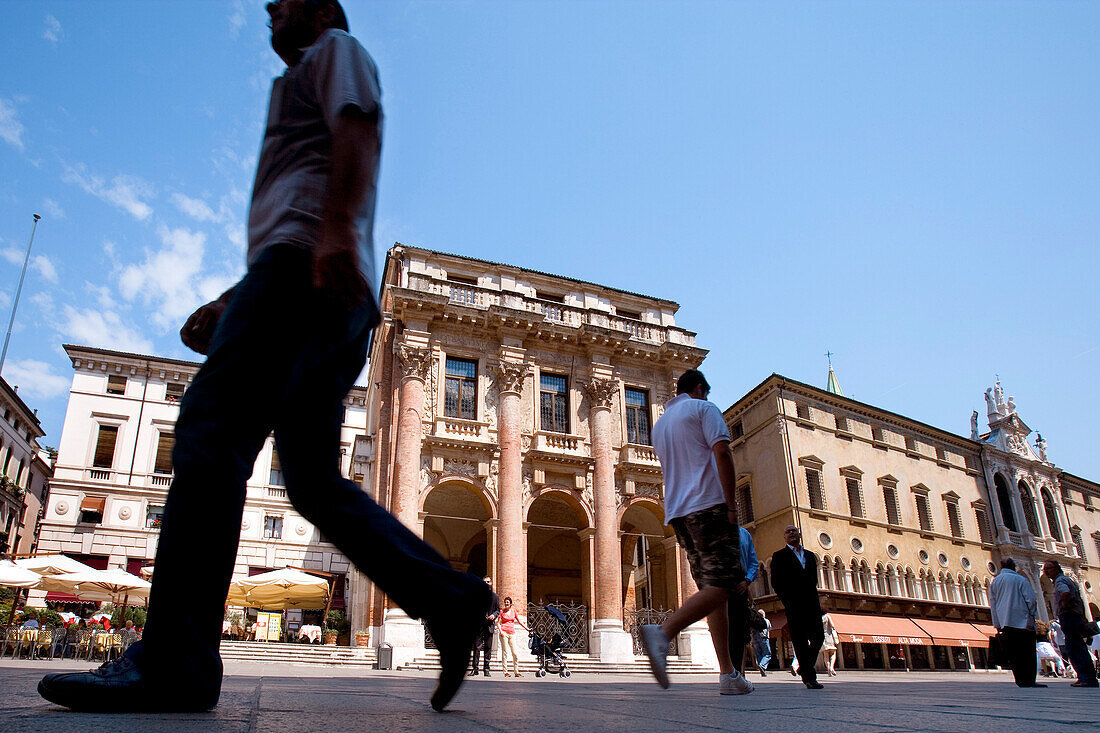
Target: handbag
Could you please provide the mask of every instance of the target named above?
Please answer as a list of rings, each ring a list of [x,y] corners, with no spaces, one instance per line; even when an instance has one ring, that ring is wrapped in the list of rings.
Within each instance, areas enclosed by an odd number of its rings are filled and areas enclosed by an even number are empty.
[[[750,606],[748,610],[747,620],[749,628],[758,632],[763,631],[767,628],[767,622],[765,618],[760,612],[759,610],[752,606]]]
[[[1003,634],[1001,630],[998,630],[995,636],[991,637],[989,641],[989,665],[996,667],[1006,667],[1008,666],[1005,654]]]

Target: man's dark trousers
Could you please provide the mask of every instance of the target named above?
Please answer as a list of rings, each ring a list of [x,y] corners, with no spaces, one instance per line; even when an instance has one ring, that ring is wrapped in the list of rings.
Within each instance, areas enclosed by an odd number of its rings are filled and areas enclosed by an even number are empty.
[[[495,635],[495,624],[486,624],[478,637],[474,647],[472,665],[472,672],[477,673],[479,666],[479,659],[483,658],[483,671],[487,676],[490,672],[490,664],[492,656],[493,638]]]
[[[289,498],[295,509],[414,619],[462,599],[475,585],[471,576],[454,571],[441,556],[340,473],[340,435],[343,399],[365,363],[370,333],[380,317],[372,302],[348,311],[311,286],[311,252],[295,245],[274,245],[261,253],[237,288],[212,337],[208,357],[184,395],[175,431],[174,477],[165,506],[151,590],[149,619],[142,640],[127,651],[151,682],[163,681],[210,705],[217,700],[223,670],[218,651],[225,602],[233,571],[241,528],[246,482],[268,435],[273,431]]]
[[[1066,639],[1065,647],[1068,653],[1068,660],[1076,671],[1079,681],[1092,684],[1097,682],[1096,670],[1091,655],[1085,642],[1083,625],[1085,621],[1084,616],[1075,610],[1061,613],[1059,617],[1059,621]]]
[[[1031,687],[1036,684],[1037,668],[1036,641],[1036,632],[1031,629],[1022,629],[1011,627],[1002,627],[1001,634],[1003,652],[1012,670],[1016,684],[1021,687]]]
[[[747,592],[741,593],[733,590],[727,602],[728,630],[728,644],[730,655],[733,665],[738,671],[743,673],[744,667],[745,646],[750,638],[750,631],[748,623],[749,613],[749,598]]]
[[[812,610],[808,613],[792,612],[791,607],[786,608],[788,630],[791,636],[795,654],[799,664],[799,673],[804,683],[812,683],[817,681],[816,665],[817,659],[824,640],[824,630],[819,610]]]

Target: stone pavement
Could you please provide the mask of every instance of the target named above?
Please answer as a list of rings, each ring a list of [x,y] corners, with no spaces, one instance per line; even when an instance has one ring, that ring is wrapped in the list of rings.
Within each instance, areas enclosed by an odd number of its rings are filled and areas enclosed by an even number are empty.
[[[541,679],[472,678],[461,690],[450,713],[436,714],[426,704],[435,680],[429,673],[368,671],[331,667],[229,663],[220,705],[211,714],[109,715],[71,713],[45,702],[34,691],[44,671],[88,668],[80,662],[0,660],[0,731],[19,733],[26,731],[200,731],[206,733],[237,731],[339,731],[357,729],[396,731],[592,731],[623,732],[720,730],[787,731],[939,730],[968,732],[1018,730],[1050,732],[1064,730],[1100,730],[1100,691],[1071,688],[1066,680],[1050,680],[1048,689],[1019,689],[1005,673],[844,673],[838,678],[824,678],[825,690],[811,692],[786,673],[750,677],[759,687],[748,696],[718,696],[715,682],[702,682],[699,676],[682,676],[665,692],[646,676],[575,675],[566,681],[556,677]]]

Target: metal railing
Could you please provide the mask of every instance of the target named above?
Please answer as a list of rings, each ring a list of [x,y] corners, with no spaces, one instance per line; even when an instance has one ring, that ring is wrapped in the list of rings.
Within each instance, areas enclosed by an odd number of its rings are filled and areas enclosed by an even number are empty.
[[[651,624],[660,624],[672,614],[672,610],[645,608],[639,608],[632,610],[624,610],[623,618],[625,631],[631,634],[634,654],[638,655],[645,654],[641,641],[641,626]],[[677,639],[670,639],[668,654],[672,656],[678,656],[678,648]]]
[[[528,626],[544,639],[551,640],[556,633],[562,635],[564,653],[587,654],[589,651],[588,624],[588,606],[572,603],[566,604],[560,603],[548,604],[563,614],[567,621],[563,624],[549,613],[545,607],[532,603],[528,603]]]

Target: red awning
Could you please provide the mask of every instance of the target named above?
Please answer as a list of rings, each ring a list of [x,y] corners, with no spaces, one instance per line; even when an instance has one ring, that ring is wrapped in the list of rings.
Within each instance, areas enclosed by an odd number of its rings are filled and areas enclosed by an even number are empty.
[[[74,595],[60,592],[48,591],[44,600],[48,602],[75,603],[80,603],[84,602]]]
[[[912,619],[916,624],[931,636],[935,645],[966,647],[987,648],[989,644],[989,637],[975,626],[965,622],[922,619]]]
[[[907,618],[869,615],[847,614],[831,612],[830,616],[842,642],[901,644],[920,645],[930,645],[934,642],[931,636]]]
[[[94,512],[102,514],[105,506],[105,497],[84,496],[80,506],[80,511],[85,511]]]

